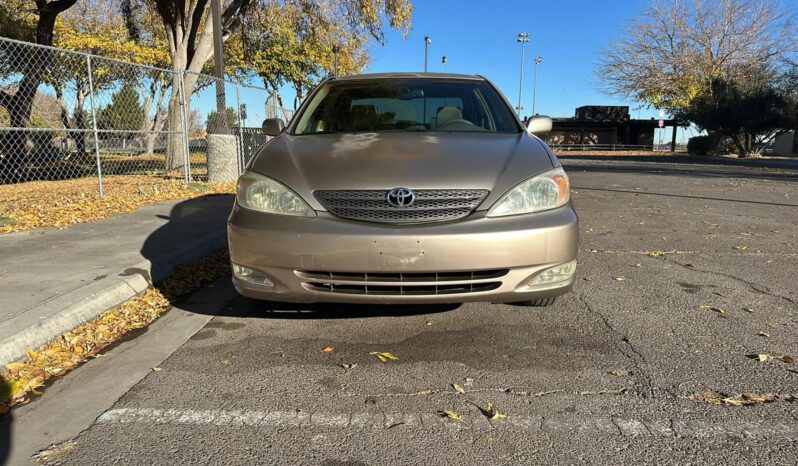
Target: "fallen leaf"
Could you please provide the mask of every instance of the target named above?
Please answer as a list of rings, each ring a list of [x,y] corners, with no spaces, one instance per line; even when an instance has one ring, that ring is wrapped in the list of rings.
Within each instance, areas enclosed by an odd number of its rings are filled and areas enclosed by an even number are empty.
[[[591,233],[595,230],[592,227],[586,230],[585,229],[585,233]]]
[[[734,248],[740,251],[744,251],[748,249],[748,246],[746,245],[740,245],[742,246],[737,246]]]
[[[506,419],[509,415],[502,413],[500,413],[493,404],[489,402],[485,411],[486,416],[491,420],[497,420]]]
[[[711,310],[720,314],[724,314],[727,312],[723,309],[718,307],[710,307],[710,311]]]
[[[456,412],[452,411],[438,411],[438,414],[443,417],[446,417],[455,421],[462,421],[462,417]]]
[[[642,266],[642,264],[640,263],[636,263],[634,266],[634,267],[639,268],[643,267]]]
[[[382,363],[385,363],[389,361],[397,361],[399,358],[393,354],[389,352],[378,352],[374,351],[376,352],[371,352],[368,354],[376,356]]]
[[[456,391],[461,394],[465,394],[465,390],[460,385],[455,383],[456,384],[452,384],[452,386],[454,389]]]
[[[627,374],[623,371],[619,370],[614,370],[607,373],[616,377],[623,377]]]
[[[761,336],[766,337],[770,337],[771,335],[767,333],[763,332],[759,332],[758,335]]]
[[[619,277],[614,277],[614,280],[619,281],[625,281],[626,279],[622,276],[617,276]]]
[[[754,313],[754,310],[750,308],[743,308],[744,311],[750,313]]]
[[[795,358],[789,355],[784,355],[780,358],[784,363],[792,365],[795,364]]]
[[[322,351],[326,353],[330,353],[334,351],[334,347],[330,346],[326,347],[324,347]]]
[[[158,367],[153,367],[152,370],[154,372],[159,372],[163,370],[162,368]]]

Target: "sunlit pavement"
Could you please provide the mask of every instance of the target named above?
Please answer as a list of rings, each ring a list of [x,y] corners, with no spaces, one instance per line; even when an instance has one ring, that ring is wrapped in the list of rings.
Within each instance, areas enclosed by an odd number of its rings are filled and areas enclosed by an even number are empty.
[[[425,307],[333,306],[287,306],[232,298],[210,322],[116,402],[56,457],[61,464],[164,463],[268,464],[507,463],[579,462],[600,464],[637,462],[710,463],[793,463],[798,455],[798,402],[783,397],[770,403],[739,407],[695,402],[690,396],[711,390],[725,395],[798,393],[798,368],[777,358],[798,354],[798,171],[725,166],[580,160],[564,162],[572,178],[574,203],[583,223],[576,290],[547,309],[485,304]],[[186,301],[180,308],[201,314],[232,295],[227,279]],[[492,402],[507,419],[489,420],[481,410]],[[392,352],[399,361],[380,363],[372,351]],[[451,411],[463,418],[459,422],[439,415],[438,411]],[[747,356],[759,354],[775,356],[765,363]]]

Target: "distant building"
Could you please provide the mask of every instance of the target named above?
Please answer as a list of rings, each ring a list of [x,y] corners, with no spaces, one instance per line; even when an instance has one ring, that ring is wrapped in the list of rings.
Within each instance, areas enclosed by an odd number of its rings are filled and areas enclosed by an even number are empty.
[[[774,140],[772,153],[775,155],[798,155],[798,133],[791,131],[780,135]]]
[[[630,145],[653,146],[654,142],[654,131],[659,125],[659,120],[653,119],[630,119],[629,106],[583,106],[576,109],[574,117],[564,118],[553,118],[553,129],[546,137],[546,142],[551,145]],[[672,144],[676,143],[676,129],[680,126],[688,126],[687,123],[676,120],[664,120],[664,126],[673,127]]]

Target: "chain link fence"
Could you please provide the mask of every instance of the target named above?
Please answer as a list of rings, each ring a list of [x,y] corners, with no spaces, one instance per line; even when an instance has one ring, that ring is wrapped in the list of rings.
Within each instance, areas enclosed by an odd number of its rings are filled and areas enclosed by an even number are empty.
[[[266,89],[219,79],[208,75],[166,70],[87,54],[0,38],[0,184],[61,180],[96,177],[99,196],[103,195],[103,177],[123,175],[145,175],[194,182],[198,181],[223,182],[235,181],[247,162],[268,139],[260,128],[265,117],[290,116],[290,112],[280,108],[282,115],[274,115],[273,100]]]

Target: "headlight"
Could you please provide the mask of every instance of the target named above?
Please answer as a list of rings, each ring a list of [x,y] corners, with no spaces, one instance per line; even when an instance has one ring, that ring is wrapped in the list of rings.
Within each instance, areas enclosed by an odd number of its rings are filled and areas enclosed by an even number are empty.
[[[529,213],[537,212],[552,209],[563,206],[569,201],[570,195],[569,179],[561,167],[536,176],[521,183],[508,192],[494,204],[488,213],[488,217],[496,217]]]
[[[307,217],[315,217],[315,211],[300,197],[285,186],[267,177],[251,172],[247,172],[239,178],[237,188],[237,203],[244,208],[266,213]]]

